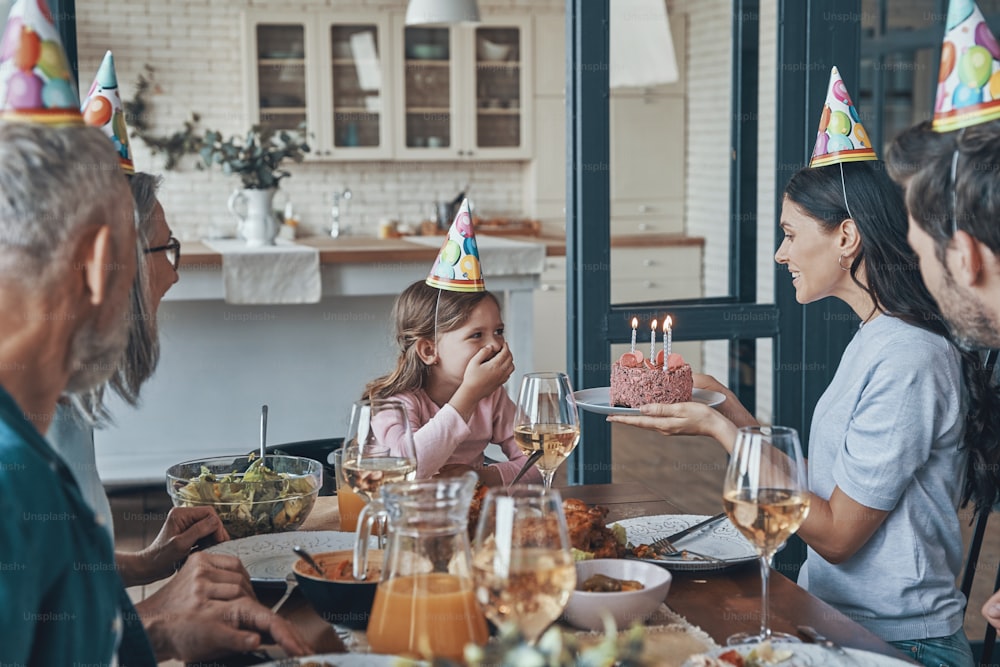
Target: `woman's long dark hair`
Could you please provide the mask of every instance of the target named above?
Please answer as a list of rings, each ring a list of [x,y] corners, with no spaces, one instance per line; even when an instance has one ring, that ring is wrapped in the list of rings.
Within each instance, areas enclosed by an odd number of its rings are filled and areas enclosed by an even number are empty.
[[[802,169],[792,177],[785,191],[786,196],[829,231],[833,231],[845,219],[853,217],[861,239],[860,251],[851,264],[850,273],[855,282],[871,296],[879,309],[912,325],[950,339],[950,335],[940,310],[922,280],[917,257],[907,242],[907,214],[901,190],[888,176],[882,163],[869,161]],[[963,446],[969,454],[961,505],[973,500],[977,513],[997,502],[1000,485],[1000,394],[992,380],[992,371],[985,367],[978,353],[960,350],[964,380],[969,393],[970,403],[966,416]],[[857,273],[863,262],[865,281],[858,280]],[[845,204],[845,193],[851,212],[851,216]]]

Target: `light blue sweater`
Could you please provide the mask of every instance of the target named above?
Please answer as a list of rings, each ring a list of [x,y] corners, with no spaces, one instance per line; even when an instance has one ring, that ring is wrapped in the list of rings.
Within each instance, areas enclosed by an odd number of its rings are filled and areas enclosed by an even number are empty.
[[[954,584],[961,568],[962,544],[957,508],[965,476],[966,454],[959,451],[967,403],[958,351],[944,339],[884,314],[861,328],[848,346],[832,381],[815,407],[810,435],[808,468],[810,491],[827,500],[836,486],[863,506],[890,512],[886,520],[862,548],[846,562],[834,566],[810,549],[798,583],[886,641],[950,636],[962,626],[965,599]]]

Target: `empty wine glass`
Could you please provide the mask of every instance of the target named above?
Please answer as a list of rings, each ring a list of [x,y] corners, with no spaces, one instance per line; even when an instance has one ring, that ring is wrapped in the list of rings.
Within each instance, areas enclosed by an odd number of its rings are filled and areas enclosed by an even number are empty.
[[[535,643],[549,625],[561,615],[576,585],[576,572],[559,492],[539,485],[521,485],[510,489],[492,488],[484,499],[473,548],[473,570],[477,598],[487,617],[497,625],[510,622],[516,625],[528,642]]]
[[[344,483],[368,502],[377,497],[379,489],[386,484],[403,481],[411,481],[416,477],[417,461],[412,431],[405,407],[401,401],[392,399],[371,399],[354,403],[349,427],[341,460],[341,466]],[[383,536],[379,530],[381,548]]]
[[[792,428],[777,426],[769,427],[753,426],[739,429],[725,477],[723,492],[724,509],[732,523],[754,546],[760,558],[762,586],[761,628],[759,634],[743,633],[734,634],[726,640],[729,645],[761,642],[765,640],[780,641],[800,641],[792,635],[771,631],[768,618],[768,581],[771,557],[790,536],[797,531],[809,512],[809,496],[804,462],[797,432]]]
[[[538,450],[544,451],[536,463],[542,475],[545,488],[550,488],[555,471],[572,452],[579,441],[580,431],[577,408],[568,376],[560,372],[528,373],[523,377],[519,392],[514,423],[515,442],[527,456]]]

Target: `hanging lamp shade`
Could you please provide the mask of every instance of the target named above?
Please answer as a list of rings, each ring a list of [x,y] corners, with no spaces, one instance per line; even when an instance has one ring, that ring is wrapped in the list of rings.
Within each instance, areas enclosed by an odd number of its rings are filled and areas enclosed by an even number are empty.
[[[406,26],[431,25],[448,25],[462,23],[477,23],[481,20],[476,0],[409,0],[405,20]]]

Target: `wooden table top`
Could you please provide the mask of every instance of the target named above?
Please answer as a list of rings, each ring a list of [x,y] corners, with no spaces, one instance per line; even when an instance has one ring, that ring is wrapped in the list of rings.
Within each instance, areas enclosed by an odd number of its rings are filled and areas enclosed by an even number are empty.
[[[729,635],[741,631],[759,631],[761,582],[759,566],[754,562],[719,572],[674,572],[674,579],[667,597],[667,606],[704,630],[718,643],[723,644]],[[796,634],[796,625],[811,625],[831,639],[843,645],[905,659],[905,655],[835,609],[818,599],[778,572],[772,569],[770,576],[770,622],[773,630]],[[685,513],[683,509],[649,489],[637,484],[603,484],[565,487],[560,490],[564,497],[578,498],[589,504],[599,504],[609,508],[609,521],[641,516],[676,513]],[[339,526],[339,518],[336,514],[336,498],[318,498],[317,506],[302,529]]]
[[[673,580],[666,602],[669,607],[703,630],[721,645],[734,632],[755,632],[759,631],[761,586],[759,566],[754,562],[721,571],[709,572],[673,572]],[[773,630],[796,634],[796,625],[811,625],[824,635],[844,646],[871,651],[911,662],[905,655],[832,607],[813,596],[777,571],[770,572],[770,623]],[[637,484],[600,484],[560,488],[563,497],[580,499],[589,504],[599,504],[609,508],[609,522],[633,517],[686,512],[654,491]],[[312,611],[300,596],[293,596],[282,610],[282,614],[293,620],[318,651],[336,651],[339,643],[331,627]],[[340,528],[336,497],[320,497],[310,516],[302,526],[302,530],[328,530]],[[280,592],[261,594],[261,602],[270,605]]]
[[[758,632],[760,628],[761,594],[760,566],[756,563],[749,563],[719,572],[672,572],[673,578],[666,602],[669,607],[706,632],[720,645],[725,645],[726,637],[737,632]],[[811,625],[822,634],[843,646],[866,650],[909,661],[907,656],[834,608],[812,595],[780,573],[772,569],[769,578],[769,613],[771,629],[795,635],[797,625]],[[609,507],[609,521],[640,516],[683,512],[672,508],[672,503],[640,485],[604,484],[561,488],[562,496],[576,498],[591,504],[600,504]]]

